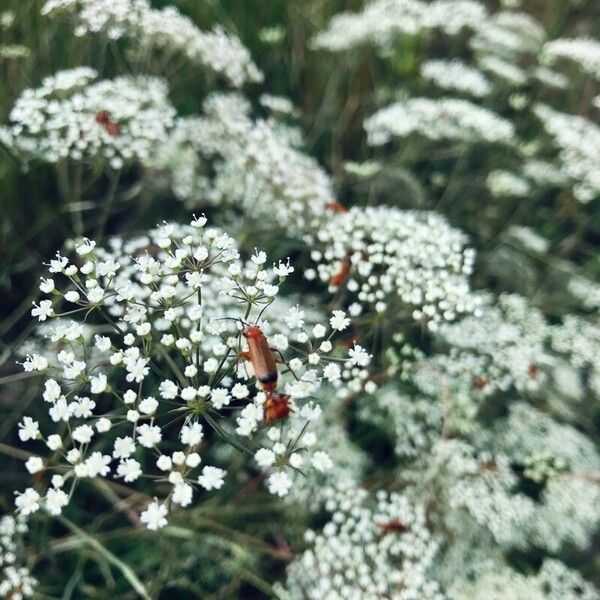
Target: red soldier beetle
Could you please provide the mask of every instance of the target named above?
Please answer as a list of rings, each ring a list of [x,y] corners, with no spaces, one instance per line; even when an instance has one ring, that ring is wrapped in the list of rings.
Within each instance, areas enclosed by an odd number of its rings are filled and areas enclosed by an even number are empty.
[[[532,380],[536,380],[537,379],[539,374],[539,370],[540,370],[538,365],[534,363],[531,363],[528,368],[528,372],[529,376]]]
[[[244,329],[243,334],[248,344],[248,351],[240,355],[250,361],[253,367],[255,377],[267,395],[264,405],[264,418],[267,425],[275,420],[286,418],[291,411],[290,396],[276,391],[277,386],[278,374],[275,357],[266,337],[258,325],[249,325]]]
[[[330,285],[338,287],[344,283],[348,277],[352,266],[350,256],[346,256],[342,261],[338,270],[329,280]]]
[[[326,204],[326,209],[330,210],[331,212],[339,214],[343,214],[349,212],[347,208],[338,202],[336,201],[331,201]]]
[[[264,405],[264,419],[266,424],[270,424],[272,421],[286,418],[291,411],[290,400],[290,396],[286,394],[282,394],[277,392],[268,392]]]
[[[120,131],[119,125],[111,120],[109,112],[105,110],[100,110],[102,111],[97,112],[95,118],[97,123],[103,126],[104,129],[112,136],[117,136]]]
[[[489,382],[487,378],[482,376],[477,376],[473,381],[472,387],[475,389],[480,390],[484,388],[488,385]]]
[[[278,375],[275,358],[272,350],[269,346],[268,341],[261,328],[256,325],[250,325],[245,328],[243,334],[247,341],[249,350],[241,355],[251,362],[256,379],[260,383],[263,390],[269,393],[276,391]]]
[[[380,523],[379,522],[378,526],[383,534],[392,533],[405,533],[408,529],[404,523],[400,519],[396,518],[388,522]]]

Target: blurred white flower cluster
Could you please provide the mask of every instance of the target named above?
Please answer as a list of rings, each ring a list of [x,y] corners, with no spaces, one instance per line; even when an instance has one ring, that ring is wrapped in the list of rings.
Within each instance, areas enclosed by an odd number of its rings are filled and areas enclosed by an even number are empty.
[[[514,600],[593,600],[599,598],[596,589],[590,584],[576,571],[553,559],[545,559],[540,570],[536,575],[526,576],[513,569],[496,564],[492,560],[483,565],[481,572],[475,578],[470,580],[466,578],[456,582],[448,592],[448,598],[452,600],[478,600],[484,598],[488,600],[503,600],[507,598]]]
[[[451,321],[459,316],[477,311],[480,299],[470,291],[469,280],[475,257],[474,251],[466,246],[467,238],[463,233],[450,227],[444,219],[435,213],[398,210],[390,207],[381,206],[363,208],[353,207],[348,211],[335,214],[316,234],[310,241],[313,248],[311,255],[317,267],[316,273],[308,272],[308,276],[317,276],[322,281],[328,283],[332,290],[344,290],[351,315],[359,315],[370,306],[380,313],[390,311],[397,317],[395,309],[399,303],[409,310],[408,316],[427,325],[433,331],[442,321]]]
[[[248,51],[236,36],[226,33],[223,29],[218,27],[209,32],[202,31],[189,19],[172,6],[161,9],[154,9],[147,0],[47,0],[41,12],[52,16],[67,16],[74,19],[75,35],[82,36],[88,33],[104,32],[111,40],[126,37],[130,38],[135,47],[135,52],[143,54],[158,50],[168,55],[178,51],[190,60],[223,75],[234,87],[239,87],[248,81],[261,81],[262,75],[252,61]]]
[[[406,137],[412,134],[418,134],[431,140],[441,140],[445,139],[469,142],[495,143],[510,144],[514,142],[514,128],[512,123],[489,110],[478,106],[466,100],[452,98],[432,99],[422,97],[399,102],[380,110],[366,120],[364,124],[369,144],[376,146],[382,145],[397,137]]]
[[[533,110],[551,136],[559,150],[559,158],[565,173],[574,181],[573,192],[576,198],[584,204],[600,197],[600,162],[598,158],[600,151],[600,127],[596,124],[583,117],[566,114],[555,110],[546,105],[540,104]]]
[[[450,61],[446,60],[430,60],[422,64],[421,69],[421,74],[424,79],[430,80],[442,89],[454,90],[460,93],[463,93],[477,97],[482,97],[488,95],[491,90],[491,85],[485,76],[478,70],[471,67],[459,60],[455,59]]]
[[[295,139],[290,138],[289,131],[270,119],[251,119],[249,102],[238,95],[214,94],[205,101],[203,117],[187,118],[178,120],[173,136],[156,158],[156,165],[171,170],[174,188],[182,199],[191,204],[201,199],[217,204],[235,207],[243,212],[245,217],[257,221],[267,220],[272,225],[287,231],[305,231],[325,216],[334,196],[330,178],[314,159],[297,148]]]
[[[19,427],[20,440],[46,444],[52,453],[46,460],[34,455],[25,463],[29,473],[51,473],[51,486],[43,497],[33,488],[27,489],[15,499],[20,514],[29,515],[42,507],[51,514],[59,514],[69,501],[77,482],[110,475],[131,484],[146,475],[156,480],[158,490],[168,491],[166,499],[151,502],[140,518],[151,529],[163,528],[172,505],[189,506],[196,488],[211,490],[223,487],[226,470],[203,462],[204,450],[215,435],[244,453],[253,454],[259,467],[268,471],[267,487],[274,495],[285,496],[298,475],[306,476],[306,470],[327,471],[333,464],[325,451],[313,448],[318,439],[309,426],[321,417],[321,409],[311,398],[328,381],[342,395],[361,389],[367,375],[368,353],[355,343],[344,355],[334,349],[332,338],[351,324],[343,311],[334,311],[328,323],[305,324],[305,312],[296,305],[275,313],[276,322],[267,321],[281,282],[294,270],[287,262],[266,267],[267,255],[258,251],[246,261],[240,261],[234,239],[218,230],[205,227],[206,218],[199,217],[186,227],[164,224],[147,236],[129,241],[114,238],[105,250],[86,238],[76,244],[73,260],[59,254],[49,263],[49,277],[43,278],[39,288],[50,297],[35,304],[31,314],[40,321],[79,314],[84,321],[62,320],[50,336],[51,343],[60,342],[63,348],[55,355],[31,354],[22,363],[26,371],[41,371],[47,376],[43,397],[56,430],[43,434],[37,421],[25,416]],[[98,333],[92,338],[83,326],[94,313],[99,318]]]
[[[481,3],[471,0],[435,0],[429,3],[418,0],[376,0],[367,4],[361,13],[341,13],[334,16],[326,29],[315,36],[312,46],[338,52],[367,43],[372,43],[383,48],[392,42],[394,38],[402,34],[414,35],[423,29],[433,29],[438,28],[450,35],[456,35],[465,27],[477,27],[485,18],[487,11]]]
[[[146,163],[167,137],[174,122],[175,112],[167,97],[168,90],[164,80],[150,77],[118,77],[113,80],[94,81],[97,77],[96,71],[87,67],[79,67],[45,78],[39,88],[25,90],[15,104],[10,113],[9,133],[12,147],[26,160],[35,159],[55,163],[67,158],[76,161],[105,160],[114,170],[134,161]]]
[[[308,530],[304,537],[309,547],[290,564],[285,584],[279,587],[278,594],[280,598],[375,600],[382,598],[442,600],[443,596],[432,576],[431,566],[438,549],[438,544],[428,531],[425,513],[422,507],[412,505],[406,497],[397,493],[378,492],[374,498],[351,482],[326,490],[325,510],[332,516],[320,533]]]
[[[542,59],[551,65],[561,59],[567,59],[579,64],[582,69],[598,80],[600,80],[600,42],[592,38],[571,38],[573,39],[560,38],[546,43],[542,50]]]
[[[21,554],[20,537],[28,531],[26,520],[22,517],[10,515],[0,516],[0,597],[14,600],[20,600],[33,596],[37,581],[31,576],[27,567],[22,564],[23,558]]]

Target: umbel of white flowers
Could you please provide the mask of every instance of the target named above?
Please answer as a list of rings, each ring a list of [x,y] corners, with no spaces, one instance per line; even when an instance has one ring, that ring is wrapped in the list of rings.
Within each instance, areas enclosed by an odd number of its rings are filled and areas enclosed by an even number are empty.
[[[130,38],[134,51],[143,56],[152,51],[179,52],[189,60],[222,75],[236,88],[249,81],[261,81],[262,75],[252,61],[248,51],[236,36],[227,33],[219,26],[208,32],[202,31],[187,17],[183,15],[172,5],[159,10],[152,8],[148,0],[47,0],[42,9],[42,14],[70,17],[74,22],[74,32],[78,37],[91,33],[104,33],[109,39]]]
[[[73,260],[59,254],[49,264],[49,277],[43,278],[39,289],[50,297],[35,304],[31,314],[41,321],[57,319],[58,325],[50,334],[50,343],[61,342],[65,348],[57,353],[35,353],[25,358],[23,368],[46,373],[44,399],[57,430],[43,433],[35,420],[25,416],[19,427],[19,439],[47,445],[52,454],[46,459],[35,455],[25,463],[30,473],[46,471],[52,484],[43,498],[33,487],[16,496],[18,512],[26,516],[41,508],[58,515],[69,501],[80,481],[111,476],[132,484],[149,473],[159,489],[170,488],[166,498],[151,500],[140,518],[151,530],[165,526],[170,508],[190,505],[196,489],[212,490],[222,488],[227,469],[204,463],[211,436],[205,434],[208,427],[221,441],[255,457],[256,464],[267,472],[266,485],[271,493],[284,497],[298,476],[329,469],[333,464],[325,451],[314,447],[317,439],[310,426],[322,416],[319,405],[312,399],[321,386],[331,385],[340,396],[361,389],[367,378],[368,353],[357,344],[341,353],[333,345],[335,335],[347,329],[351,320],[341,311],[334,311],[329,321],[307,326],[304,311],[297,305],[277,309],[279,286],[293,270],[288,261],[266,268],[267,254],[258,251],[243,263],[232,238],[218,230],[204,227],[207,219],[199,217],[188,226],[165,224],[145,236],[129,241],[114,238],[105,249],[86,239],[76,243]],[[270,386],[258,384],[252,354],[248,355],[248,324],[270,334],[264,352],[274,352],[285,363],[280,373],[266,373]],[[77,314],[89,321],[92,314],[98,315],[95,336],[79,321],[69,319]]]

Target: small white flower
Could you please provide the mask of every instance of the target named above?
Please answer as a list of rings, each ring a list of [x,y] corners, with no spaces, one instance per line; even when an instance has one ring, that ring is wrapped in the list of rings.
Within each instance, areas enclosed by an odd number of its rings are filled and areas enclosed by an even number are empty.
[[[64,297],[67,302],[75,303],[79,301],[80,299],[80,294],[76,290],[72,290],[65,293]]]
[[[261,468],[267,468],[274,464],[276,457],[273,451],[266,448],[260,448],[255,454],[254,456],[257,463]]]
[[[111,430],[112,425],[111,421],[107,418],[105,417],[101,417],[96,423],[96,428],[99,433],[105,433]]]
[[[140,402],[138,406],[139,410],[142,414],[149,415],[154,415],[158,407],[158,402],[155,398],[151,397],[147,397]]]
[[[304,461],[302,455],[296,452],[292,453],[289,457],[289,465],[295,468],[299,468],[303,465]]]
[[[103,374],[99,374],[98,376],[94,376],[90,377],[90,381],[91,391],[92,394],[101,394],[106,390],[107,386],[107,377]]]
[[[141,466],[139,462],[132,458],[128,458],[120,463],[117,468],[117,472],[118,476],[123,477],[124,482],[132,482],[138,479],[142,474]]]
[[[40,435],[39,428],[39,423],[28,416],[25,416],[22,421],[19,425],[19,439],[24,442],[31,440],[37,439]]]
[[[137,394],[135,391],[131,390],[127,390],[124,394],[123,396],[123,400],[125,404],[131,404],[135,402],[137,398]]]
[[[162,471],[167,471],[171,469],[172,467],[172,462],[171,458],[165,455],[161,455],[157,460],[156,464],[158,468]]]
[[[314,337],[318,339],[319,339],[325,336],[327,330],[326,329],[322,324],[319,324],[315,325],[312,331]]]
[[[165,399],[176,399],[178,392],[178,387],[173,381],[169,380],[165,380],[160,383],[159,389],[161,397]]]
[[[39,288],[44,293],[51,293],[55,288],[55,284],[54,280],[50,278],[46,279],[42,278],[41,281]]]
[[[38,317],[38,321],[45,321],[48,317],[52,317],[54,314],[54,310],[52,306],[52,302],[49,300],[44,300],[40,302],[39,306],[35,303],[33,303],[34,308],[32,309],[31,314],[34,317]]]
[[[42,459],[39,457],[33,456],[28,459],[25,463],[26,468],[30,474],[34,474],[42,470],[44,467]]]
[[[134,452],[136,447],[134,442],[132,438],[128,436],[121,438],[122,437],[117,437],[114,443],[114,447],[113,451],[112,456],[117,459],[124,459],[130,457]]]
[[[239,383],[234,385],[231,391],[232,395],[237,399],[242,399],[248,397],[250,392],[247,386]]]
[[[267,480],[267,485],[269,492],[280,497],[287,495],[292,485],[292,481],[288,474],[284,471],[280,471],[271,474]]]
[[[331,382],[338,380],[341,376],[341,370],[339,366],[335,363],[328,363],[323,370],[323,374],[326,379]]]
[[[142,523],[146,524],[147,528],[154,531],[166,526],[167,522],[166,516],[168,513],[166,506],[161,503],[160,505],[156,499],[149,504],[146,510],[141,513],[140,518]]]
[[[368,365],[370,361],[370,355],[359,344],[355,344],[354,348],[351,348],[348,353],[350,358],[350,361],[353,365],[363,367]]]
[[[217,489],[221,488],[224,483],[224,477],[226,473],[223,469],[211,466],[205,466],[202,471],[202,475],[198,477],[198,483],[207,490]]]
[[[48,436],[46,444],[50,450],[55,451],[62,447],[62,440],[59,434],[52,434]]]
[[[201,458],[199,454],[195,452],[191,452],[193,453],[188,454],[186,458],[185,463],[188,467],[192,468],[196,468],[200,463],[201,462]]]
[[[98,476],[96,475],[106,476],[110,470],[108,466],[111,460],[110,456],[101,454],[100,452],[93,452],[84,463],[87,470],[87,476],[91,478]]]
[[[137,427],[137,431],[139,435],[139,443],[143,446],[149,448],[153,447],[160,442],[162,438],[162,434],[159,426],[153,426],[146,424]]]
[[[184,465],[186,456],[184,452],[180,451],[177,451],[173,453],[171,458],[173,463],[179,466]]]
[[[82,444],[85,444],[90,442],[94,434],[94,431],[91,426],[85,424],[80,426],[73,430],[72,438],[76,441]]]
[[[22,493],[17,495],[15,502],[18,512],[24,516],[27,516],[37,511],[40,506],[40,494],[32,488],[28,488]]]
[[[333,330],[342,331],[347,328],[350,324],[350,319],[346,317],[346,313],[340,310],[336,310],[332,312],[332,316],[330,319],[330,324]]]
[[[178,483],[173,489],[172,499],[174,503],[179,505],[185,507],[191,504],[193,495],[193,489],[189,484],[185,483]]]
[[[84,238],[81,244],[78,245],[74,248],[79,255],[84,256],[92,252],[96,245],[96,241],[91,241],[87,238]]]
[[[97,349],[103,352],[106,352],[110,350],[112,345],[110,338],[105,336],[101,336],[95,335],[95,345]]]
[[[214,358],[209,358],[204,362],[203,367],[205,373],[211,374],[216,372],[218,368],[219,364],[219,362]]]
[[[221,409],[223,406],[227,406],[230,402],[230,397],[227,388],[216,388],[211,391],[210,396],[211,402],[213,406],[217,409]]]
[[[323,472],[332,468],[333,464],[328,454],[322,451],[316,451],[312,457],[311,462],[314,468],[319,471]]]
[[[195,422],[188,425],[184,425],[181,430],[180,437],[182,443],[191,446],[195,446],[200,443],[203,438],[203,431],[202,426],[199,422]]]
[[[45,390],[43,395],[43,399],[47,402],[54,402],[60,397],[61,393],[61,389],[58,383],[54,379],[50,379],[45,382]]]
[[[48,490],[44,499],[44,507],[51,515],[56,516],[62,513],[62,509],[69,503],[69,497],[65,492],[55,486],[55,487]]]
[[[196,389],[190,386],[183,388],[180,393],[181,398],[186,401],[190,401],[194,399],[196,397],[197,393]]]

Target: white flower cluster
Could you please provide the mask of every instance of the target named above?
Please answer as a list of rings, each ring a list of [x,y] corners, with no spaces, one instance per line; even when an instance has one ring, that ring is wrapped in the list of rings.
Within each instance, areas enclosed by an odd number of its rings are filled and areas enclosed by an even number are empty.
[[[412,134],[418,134],[430,140],[454,140],[458,141],[513,144],[514,140],[514,128],[512,123],[489,110],[462,99],[452,98],[431,99],[424,97],[420,97],[398,102],[380,110],[366,120],[364,124],[370,145],[378,146],[386,143],[395,137],[406,137]]]
[[[452,60],[430,60],[425,62],[421,67],[421,76],[425,79],[430,80],[442,89],[452,90],[478,97],[483,97],[489,94],[491,90],[491,84],[483,74],[478,70],[468,65],[462,61],[456,59]]]
[[[217,489],[223,486],[226,470],[202,462],[201,452],[214,434],[246,454],[253,454],[259,466],[270,472],[266,485],[272,493],[282,496],[288,492],[297,474],[307,469],[326,471],[332,463],[325,451],[313,448],[317,440],[309,425],[320,417],[320,407],[311,399],[324,382],[330,382],[340,395],[360,389],[367,376],[365,368],[371,357],[356,344],[344,356],[334,355],[333,336],[348,327],[350,321],[342,311],[334,311],[328,325],[306,326],[304,311],[296,305],[280,312],[281,326],[265,321],[282,281],[294,270],[287,262],[266,269],[267,254],[259,251],[242,263],[233,239],[219,230],[206,228],[204,216],[185,227],[165,224],[146,236],[127,242],[115,238],[105,250],[86,238],[76,244],[74,261],[59,254],[49,264],[50,277],[42,279],[40,290],[51,297],[34,304],[32,315],[40,321],[79,314],[87,321],[93,313],[105,329],[90,340],[81,321],[63,322],[51,335],[51,342],[62,341],[63,349],[54,356],[33,353],[22,363],[26,371],[43,371],[47,377],[43,396],[57,431],[43,436],[37,421],[25,416],[19,427],[20,440],[43,442],[53,453],[47,461],[36,455],[25,463],[29,473],[52,472],[51,485],[43,498],[31,487],[16,497],[18,511],[25,516],[42,507],[51,514],[61,513],[78,481],[111,475],[131,484],[146,474],[170,489],[166,500],[151,502],[140,518],[151,530],[165,526],[172,505],[189,506],[196,488]]]
[[[591,367],[596,370],[600,370],[598,364],[597,359],[600,348],[600,324],[574,315],[566,315],[561,324],[554,326],[551,331],[551,345],[553,350],[567,357],[570,363],[577,368],[586,368]]]
[[[205,117],[181,120],[175,132],[177,147],[183,148],[174,152],[170,143],[165,147],[164,158],[157,159],[173,170],[174,185],[184,194],[190,192],[214,203],[232,205],[241,209],[246,217],[275,224],[287,231],[303,229],[326,215],[327,207],[334,198],[331,180],[317,162],[297,148],[284,129],[278,127],[270,120],[252,120],[249,105],[240,95],[212,95],[205,103]],[[202,175],[201,168],[206,162],[211,165],[212,176]],[[184,199],[193,201],[197,198],[184,195]]]
[[[445,324],[440,327],[439,335],[452,349],[450,363],[462,363],[462,372],[471,376],[473,388],[485,394],[489,394],[496,390],[508,391],[512,385],[521,392],[525,392],[537,389],[544,380],[544,366],[552,364],[552,359],[545,347],[545,339],[551,331],[542,313],[531,306],[521,296],[504,294],[497,298],[495,303],[482,309],[479,316],[465,318],[454,324]],[[483,363],[478,365],[480,373],[464,367],[472,360],[467,355],[483,357]]]
[[[544,29],[533,17],[526,13],[511,11],[500,11],[479,24],[476,34],[470,42],[472,48],[482,55],[489,55],[502,56],[509,60],[515,60],[519,55],[527,53],[534,54],[538,51],[545,37]]]
[[[479,298],[471,292],[468,279],[472,271],[475,257],[474,251],[466,246],[467,239],[464,233],[450,227],[442,216],[427,212],[404,211],[384,206],[363,208],[353,207],[348,212],[335,214],[317,233],[311,241],[314,248],[310,254],[317,265],[317,273],[307,272],[308,276],[317,276],[333,290],[347,290],[350,314],[359,315],[365,306],[374,307],[376,312],[383,313],[398,299],[415,321],[423,321],[433,331],[442,321],[451,321],[461,315],[475,312],[479,305]]]
[[[600,519],[596,508],[600,494],[598,475],[599,457],[593,443],[571,426],[558,423],[551,417],[524,403],[511,405],[509,417],[499,420],[492,430],[483,426],[462,430],[473,441],[457,438],[458,429],[449,431],[452,437],[442,434],[435,443],[423,445],[412,463],[399,466],[403,480],[410,482],[405,491],[411,498],[435,498],[430,517],[455,536],[459,546],[472,529],[480,541],[491,535],[490,543],[496,550],[534,546],[555,553],[570,545],[585,549]],[[438,423],[431,424],[421,415],[415,425],[431,439],[440,435]],[[453,389],[445,388],[445,399],[437,402],[445,406],[448,399],[454,400]],[[456,569],[451,568],[450,581],[456,580]],[[431,399],[431,411],[437,410],[436,399]],[[526,493],[527,489],[537,489],[536,494]],[[409,413],[407,419],[412,420],[416,413]]]
[[[547,131],[553,137],[555,145],[559,148],[559,158],[566,174],[574,180],[573,192],[575,197],[582,203],[586,203],[598,198],[600,194],[600,162],[597,158],[600,154],[600,127],[586,118],[559,112],[546,105],[538,104],[533,110]]]
[[[295,505],[306,507],[313,514],[321,509],[327,498],[329,488],[336,488],[350,480],[358,481],[363,473],[367,462],[365,455],[350,439],[340,418],[339,406],[331,401],[327,402],[322,398],[323,415],[314,425],[312,430],[316,437],[315,450],[323,450],[328,452],[334,467],[322,473],[316,473],[309,478],[298,478],[286,500]]]
[[[540,570],[536,575],[528,576],[522,574],[501,564],[491,562],[484,571],[473,580],[465,578],[457,581],[448,592],[448,599],[453,600],[504,600],[508,597],[512,600],[598,600],[598,591],[576,571],[568,568],[562,563],[553,559],[545,559]]]
[[[481,3],[470,0],[438,0],[428,3],[417,0],[374,0],[366,5],[361,13],[343,13],[335,15],[331,20],[326,30],[315,36],[312,46],[336,52],[347,50],[366,43],[371,43],[381,47],[386,47],[398,36],[405,34],[414,35],[425,29],[439,28],[449,35],[456,35],[465,27],[476,28],[486,17],[486,9]]]
[[[553,64],[561,59],[567,59],[579,64],[582,70],[588,73],[593,77],[600,80],[600,42],[592,38],[559,38],[548,42],[543,46],[541,59],[549,64]]]
[[[401,600],[424,598],[431,600],[442,600],[443,596],[429,570],[439,547],[427,528],[424,509],[415,507],[402,494],[378,492],[375,499],[351,483],[337,489],[328,488],[325,508],[331,515],[331,519],[319,533],[309,530],[304,535],[309,547],[288,566],[285,584],[278,589],[279,598],[371,600],[390,598]]]
[[[428,398],[406,394],[396,389],[391,384],[378,390],[375,394],[360,405],[358,415],[362,421],[378,428],[389,435],[394,444],[396,456],[402,459],[410,459],[419,457],[423,452],[427,452],[439,438],[444,419],[443,405],[439,402],[433,402]]]
[[[229,34],[219,27],[210,32],[201,31],[188,17],[181,14],[175,7],[171,6],[158,10],[152,8],[148,0],[47,0],[41,12],[52,16],[65,15],[75,18],[75,35],[82,36],[89,33],[105,32],[110,39],[129,37],[136,45],[136,51],[157,49],[167,53],[180,52],[191,61],[207,67],[225,76],[233,86],[239,87],[248,81],[261,81],[262,75],[252,61],[249,53],[237,37]]]
[[[27,567],[20,565],[20,558],[19,537],[26,533],[28,528],[24,518],[19,516],[5,515],[0,518],[0,597],[15,600],[32,597],[37,581],[31,576]]]
[[[597,311],[600,311],[600,285],[586,278],[578,276],[571,279],[567,285],[569,292],[579,300],[585,308]]]
[[[516,87],[525,85],[528,79],[526,71],[511,61],[495,55],[486,55],[481,56],[478,60],[478,64],[481,69],[497,79]]]
[[[174,122],[175,112],[167,97],[167,86],[162,80],[148,77],[119,77],[113,80],[92,81],[98,76],[92,68],[80,67],[45,78],[39,88],[25,90],[15,104],[10,114],[10,132],[14,149],[26,159],[35,159],[56,163],[66,158],[78,161],[100,159],[107,161],[112,168],[117,169],[132,161],[147,162],[166,138]]]

